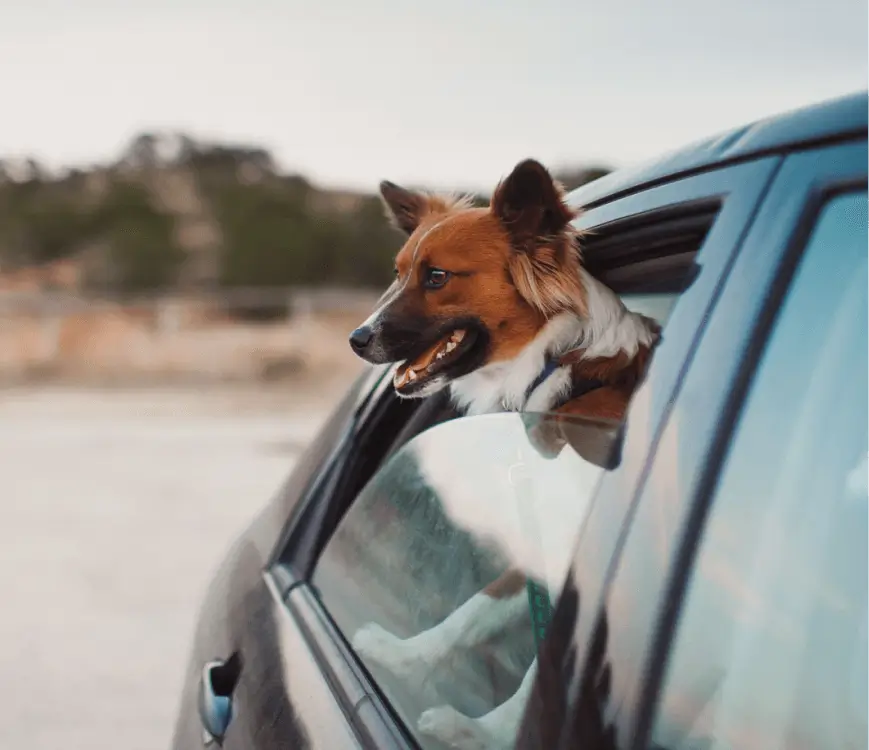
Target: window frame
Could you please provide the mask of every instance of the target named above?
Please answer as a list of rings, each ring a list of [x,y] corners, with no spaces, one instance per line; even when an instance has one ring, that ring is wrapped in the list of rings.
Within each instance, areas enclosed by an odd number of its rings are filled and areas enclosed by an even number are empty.
[[[673,406],[663,425],[649,469],[635,494],[632,511],[599,598],[593,603],[594,611],[578,623],[573,637],[607,633],[610,644],[619,637],[620,622],[605,618],[606,603],[627,594],[632,576],[630,551],[649,542],[649,535],[657,532],[646,523],[649,516],[664,513],[674,520],[661,570],[647,572],[649,608],[637,610],[642,642],[634,654],[619,653],[618,647],[606,655],[614,674],[638,653],[642,654],[640,676],[627,697],[620,695],[620,709],[614,721],[620,748],[646,748],[686,588],[706,515],[756,368],[766,347],[782,299],[787,294],[795,270],[823,205],[832,195],[867,187],[867,146],[864,140],[798,152],[786,157],[765,196],[724,285],[708,325],[704,330]],[[681,475],[692,478],[685,486],[667,493],[657,491],[678,459]],[[581,682],[587,652],[578,659],[576,675]]]
[[[780,297],[764,345],[751,374],[710,500],[704,506],[705,519],[698,531],[693,565],[687,567],[681,611],[676,620],[651,731],[655,747],[671,737],[669,730],[684,731],[682,742],[698,737],[680,714],[667,712],[666,731],[661,722],[665,698],[704,685],[711,715],[718,717],[717,698],[729,704],[728,696],[750,697],[753,690],[744,678],[745,655],[737,652],[744,647],[754,654],[750,664],[764,669],[756,660],[783,641],[791,664],[801,664],[798,651],[806,648],[819,654],[816,639],[836,618],[831,611],[845,605],[840,599],[834,607],[813,589],[832,584],[831,559],[844,550],[854,551],[862,538],[861,563],[865,561],[866,527],[854,526],[854,505],[866,507],[841,484],[830,485],[832,478],[841,483],[865,454],[865,409],[855,412],[852,402],[844,401],[847,414],[837,413],[834,422],[848,431],[862,423],[855,436],[859,442],[829,438],[841,435],[837,429],[825,434],[804,430],[808,422],[818,427],[817,415],[830,413],[819,404],[809,405],[805,399],[822,398],[828,403],[841,402],[842,386],[847,384],[852,396],[866,387],[865,319],[859,324],[862,334],[849,327],[850,337],[844,340],[830,324],[841,325],[844,311],[838,298],[846,290],[827,286],[819,296],[820,284],[807,266],[843,280],[843,273],[863,286],[862,300],[855,305],[854,288],[848,288],[849,320],[865,315],[865,277],[854,279],[853,262],[866,264],[866,223],[854,223],[848,210],[856,205],[865,218],[867,192],[864,188],[830,192],[816,208],[802,248],[781,272],[788,286]],[[816,731],[815,719],[827,720],[829,707],[801,700],[800,732],[793,724],[795,703],[779,701],[797,684],[801,688],[806,677],[804,667],[786,689],[779,680],[766,686],[773,689],[772,703],[779,708],[745,717],[757,732],[772,731],[766,738],[800,738],[830,736]],[[814,303],[825,322],[814,335],[830,336],[859,361],[862,343],[863,365],[854,372],[833,359],[821,365],[841,374],[818,379],[811,355],[806,362],[803,336],[808,326],[818,325],[819,320],[805,309]],[[698,570],[705,562],[725,562],[721,552],[727,547],[749,553],[745,561],[730,556],[740,573],[728,580],[743,580],[759,599],[764,613],[754,620],[755,609],[713,574]],[[767,627],[786,610],[766,609],[765,604],[789,605],[785,591],[800,590],[800,606],[786,612],[794,628],[809,638],[798,648],[779,632],[774,635]],[[698,636],[698,620],[704,620],[703,630],[710,627],[709,616],[718,605],[722,595],[731,605],[713,615],[722,628],[708,644],[713,649],[695,653],[690,642]],[[711,738],[728,737],[737,748],[741,746],[733,735],[745,734],[741,711],[734,715],[725,709],[722,736],[715,721],[702,733]],[[828,495],[801,491],[795,478],[811,482],[814,476],[824,477],[838,510],[824,503]],[[808,680],[829,696],[831,686],[844,687],[838,680],[843,661],[854,664],[853,648],[849,648],[850,658],[839,656],[836,669],[825,675],[834,681],[829,686],[815,674]],[[813,530],[834,528],[838,531],[806,536],[824,546],[807,545],[796,526],[805,521],[805,512],[816,513],[819,525],[810,524]],[[734,489],[745,478],[744,469],[774,494],[746,495]],[[823,582],[815,586],[794,573],[793,564],[808,563]],[[843,586],[838,595],[866,596],[865,568],[862,584]],[[768,554],[779,547],[777,538],[783,523],[788,525],[784,556]],[[839,233],[848,249],[847,263],[830,262],[841,250],[834,235]],[[784,385],[788,398],[781,398],[782,381],[793,378],[801,384],[798,391]],[[841,537],[845,515],[850,516],[848,542]],[[859,624],[852,623],[844,637],[854,639]],[[776,411],[770,413],[768,399],[780,398]],[[798,469],[792,461],[799,449],[803,459]],[[789,436],[797,429],[803,438],[794,444]],[[744,514],[750,508],[758,514],[751,523]],[[857,606],[856,613],[865,622],[866,608]],[[745,532],[753,541],[746,547],[746,538],[735,542]],[[782,484],[798,495],[781,494]],[[720,661],[720,655],[729,653],[736,658]],[[794,374],[794,361],[803,361],[796,367],[805,372]],[[818,552],[820,567],[810,564]],[[720,585],[723,593],[709,597]],[[774,663],[782,666],[781,651]],[[847,719],[842,726],[854,729]],[[790,542],[801,551],[795,554]]]
[[[275,579],[281,582],[281,589],[285,595],[295,586],[308,581],[321,549],[337,524],[336,513],[341,513],[353,500],[347,497],[347,485],[357,476],[358,464],[366,439],[388,422],[394,422],[396,436],[424,403],[398,399],[391,385],[391,366],[377,366],[368,377],[367,390],[359,401],[345,431],[296,506],[273,553],[270,568]]]
[[[621,222],[636,222],[658,214],[672,217],[680,210],[720,202],[720,211],[703,244],[703,265],[705,270],[679,299],[680,315],[669,320],[644,381],[634,395],[626,417],[621,447],[622,463],[602,478],[577,544],[567,583],[577,594],[583,605],[568,616],[574,623],[559,630],[551,645],[553,653],[567,655],[578,665],[584,665],[590,658],[605,592],[635,508],[636,499],[656,457],[661,436],[696,349],[747,234],[784,158],[775,155],[682,178],[596,207],[580,217],[579,228],[595,229]],[[584,669],[579,667],[566,678],[575,683]],[[573,684],[565,694],[578,695],[578,686]],[[537,731],[531,726],[522,729],[534,735]]]
[[[705,273],[700,274],[689,290],[691,298],[689,311],[680,316],[688,325],[669,337],[678,343],[679,361],[664,367],[660,363],[656,369],[665,371],[659,380],[668,392],[674,391],[682,376],[683,360],[692,351],[697,334],[702,328],[732,259],[752,218],[756,205],[780,162],[780,157],[768,157],[684,178],[600,205],[582,215],[576,223],[579,229],[606,228],[608,232],[639,222],[651,224],[691,212],[695,208],[719,201],[721,207],[703,244]],[[383,731],[400,747],[416,746],[373,680],[368,676],[310,587],[308,580],[314,558],[310,557],[310,542],[306,547],[307,562],[301,568],[293,565],[299,557],[293,543],[323,532],[323,520],[335,502],[344,502],[347,498],[335,498],[331,494],[361,433],[376,429],[395,396],[389,392],[388,379],[383,379],[357,417],[355,426],[335,452],[297,513],[275,556],[271,572],[281,583],[280,588],[290,615],[297,621],[304,620],[306,635],[335,691],[347,698],[363,695],[354,705],[367,705],[379,719]],[[654,451],[655,441],[640,438],[628,427],[627,434],[635,450],[639,447],[643,457],[641,462],[619,468],[620,481],[633,486],[639,482]],[[654,418],[655,433],[665,413],[661,411]],[[592,511],[598,504],[599,492],[592,500]]]

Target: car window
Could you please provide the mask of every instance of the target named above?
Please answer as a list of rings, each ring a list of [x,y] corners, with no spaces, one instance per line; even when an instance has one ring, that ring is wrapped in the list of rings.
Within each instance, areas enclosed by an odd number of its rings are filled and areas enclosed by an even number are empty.
[[[634,312],[640,313],[655,320],[663,327],[666,323],[679,297],[678,293],[650,293],[648,294],[624,294],[619,296],[627,308]]]
[[[569,558],[616,434],[616,425],[561,419],[559,431],[569,433],[568,445],[554,460],[539,444],[540,436],[528,425],[552,423],[551,415],[506,414],[439,419],[433,428],[424,408],[392,443],[375,475],[362,477],[341,521],[323,549],[310,580],[325,609],[400,718],[424,748],[450,746],[462,732],[461,746],[472,746],[471,734],[481,747],[512,745],[534,673],[534,660],[567,570]],[[666,324],[681,295],[697,276],[694,258],[717,214],[718,206],[675,226],[669,214],[657,224],[644,218],[639,236],[631,222],[623,243],[613,240],[610,230],[594,236],[597,243],[607,239],[606,253],[592,253],[596,269],[629,309]],[[443,645],[452,631],[473,630],[473,621],[492,629],[480,643]],[[496,591],[503,609],[481,613],[474,610],[482,590]],[[589,447],[589,434],[606,435],[605,446]],[[499,739],[474,734],[485,721]],[[647,260],[641,240],[655,250]],[[516,487],[517,471],[527,475]]]
[[[867,736],[867,414],[867,197],[865,191],[832,197],[820,213],[760,361],[715,492],[684,599],[649,745],[653,748],[767,750],[790,748],[866,748]]]
[[[439,747],[425,725],[428,710],[446,706],[470,717],[479,717],[515,695],[535,655],[535,626],[540,636],[565,574],[573,544],[595,486],[607,462],[618,424],[539,414],[498,413],[451,420],[416,436],[390,457],[361,492],[325,548],[311,581],[328,613],[423,747]],[[486,586],[490,607],[474,608]],[[480,629],[492,631],[477,639]],[[543,597],[532,606],[532,596]]]

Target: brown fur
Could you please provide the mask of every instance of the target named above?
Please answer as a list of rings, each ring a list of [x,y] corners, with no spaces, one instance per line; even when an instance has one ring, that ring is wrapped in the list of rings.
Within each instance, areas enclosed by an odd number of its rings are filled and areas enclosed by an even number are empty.
[[[563,190],[542,165],[527,159],[496,187],[489,208],[473,208],[469,200],[411,192],[386,181],[380,188],[390,219],[410,236],[394,261],[403,289],[396,313],[421,319],[458,318],[471,313],[484,323],[490,337],[487,363],[512,359],[537,335],[548,318],[567,309],[587,316],[586,294],[581,279],[581,258],[577,234],[570,225],[577,214],[565,204]],[[584,359],[582,350],[567,353],[560,363],[571,367],[573,381],[602,380],[604,385],[555,409],[557,415],[622,420],[633,393],[644,373],[651,352],[645,347],[631,357],[624,353],[608,358]],[[429,268],[443,269],[453,274],[447,284],[433,291],[424,286],[421,272]],[[557,426],[552,450],[563,446],[561,431]]]
[[[526,582],[526,578],[521,571],[514,569],[508,569],[504,574],[484,588],[482,592],[494,599],[503,599],[511,597],[519,593],[525,586]]]
[[[552,179],[546,170],[538,163],[525,161],[513,171],[520,174],[521,178],[501,181],[493,195],[490,209],[508,231],[513,251],[508,261],[511,277],[524,298],[547,317],[572,308],[581,314],[586,314],[585,293],[580,280],[580,255],[576,233],[569,227],[577,214],[566,206],[562,187]]]
[[[425,193],[412,192],[385,180],[380,186],[381,195],[387,207],[387,217],[394,226],[408,234],[412,233],[424,218],[431,215],[463,210],[472,206],[472,202],[469,198],[462,196],[444,196]]]
[[[623,352],[609,358],[582,359],[582,351],[578,350],[570,353],[561,358],[560,362],[571,366],[572,378],[574,382],[585,380],[601,380],[604,386],[574,399],[554,411],[558,413],[578,415],[590,418],[613,419],[622,420],[629,401],[645,372],[651,352],[648,347],[640,347],[639,351],[632,358]]]
[[[458,318],[471,313],[482,321],[490,336],[487,363],[512,359],[537,335],[548,318],[567,309],[587,316],[586,293],[580,278],[581,258],[577,234],[570,225],[577,213],[565,204],[563,189],[537,161],[525,160],[495,188],[489,208],[474,208],[468,199],[413,192],[384,181],[380,190],[391,221],[409,235],[394,264],[404,288],[396,304],[396,314],[419,319]],[[565,355],[560,362],[571,367],[573,381],[602,380],[604,385],[555,409],[558,415],[621,420],[647,365],[651,351],[643,347],[633,358],[623,353],[613,357],[585,360],[581,349]],[[448,283],[435,291],[424,286],[422,273],[429,268],[439,268],[452,273]],[[562,431],[557,425],[553,451],[563,446]]]
[[[579,417],[590,419],[620,421],[624,418],[629,402],[645,371],[651,352],[648,347],[641,347],[634,357],[629,357],[624,352],[609,358],[582,359],[582,350],[570,352],[560,359],[560,364],[571,366],[573,381],[598,380],[604,382],[602,386],[572,400],[555,409],[533,428],[531,439],[544,454],[552,456],[557,455],[566,443],[570,443],[573,433],[570,417]],[[584,451],[575,445],[573,449],[582,456]]]
[[[534,338],[548,317],[567,309],[586,313],[585,291],[580,280],[580,256],[576,232],[569,226],[576,214],[563,203],[563,192],[540,164],[527,160],[516,167],[509,177],[497,186],[489,208],[473,208],[466,199],[441,197],[408,191],[391,183],[383,183],[380,190],[391,221],[410,236],[396,258],[396,268],[400,279],[407,282],[400,301],[402,314],[423,317],[452,317],[473,313],[483,321],[491,336],[489,363],[512,358]],[[418,272],[426,267],[448,270],[453,276],[443,290],[424,289]]]

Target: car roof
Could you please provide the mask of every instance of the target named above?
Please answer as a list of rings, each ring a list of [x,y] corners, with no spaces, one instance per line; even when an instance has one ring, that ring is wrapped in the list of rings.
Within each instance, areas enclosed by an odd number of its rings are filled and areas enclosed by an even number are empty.
[[[862,135],[866,138],[867,126],[867,92],[863,91],[813,105],[761,120],[695,143],[638,166],[618,170],[576,189],[569,194],[568,201],[571,206],[591,206],[628,193],[690,173],[770,153],[784,151],[807,145]]]

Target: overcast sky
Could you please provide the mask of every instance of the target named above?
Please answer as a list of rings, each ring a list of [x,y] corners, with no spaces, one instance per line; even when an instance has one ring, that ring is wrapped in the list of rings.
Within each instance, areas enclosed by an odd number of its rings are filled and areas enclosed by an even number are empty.
[[[34,155],[50,165],[90,163],[114,158],[133,135],[145,129],[182,129],[196,136],[254,143],[271,149],[284,169],[303,172],[323,184],[372,189],[380,178],[438,186],[488,188],[519,159],[533,155],[552,166],[593,161],[622,166],[755,118],[867,87],[867,5],[865,0],[599,0],[437,0],[308,0],[76,0],[0,0],[0,156]]]

